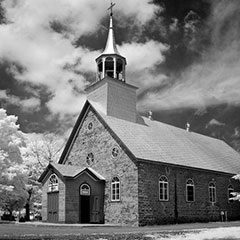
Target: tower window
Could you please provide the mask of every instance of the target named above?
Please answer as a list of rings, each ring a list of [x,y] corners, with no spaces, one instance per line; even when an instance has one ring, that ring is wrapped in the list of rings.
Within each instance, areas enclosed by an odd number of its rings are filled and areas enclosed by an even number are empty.
[[[114,76],[114,61],[112,57],[107,57],[105,61],[105,69],[107,76],[111,77],[112,79]]]
[[[161,176],[159,180],[159,200],[162,201],[168,201],[169,199],[169,187],[168,180],[166,176]]]
[[[123,75],[123,67],[124,65],[123,60],[118,58],[117,60],[116,69],[116,73],[117,77],[119,80],[123,80],[124,76]]]
[[[194,183],[192,179],[188,179],[186,185],[186,201],[189,202],[194,202],[195,200],[195,188]]]

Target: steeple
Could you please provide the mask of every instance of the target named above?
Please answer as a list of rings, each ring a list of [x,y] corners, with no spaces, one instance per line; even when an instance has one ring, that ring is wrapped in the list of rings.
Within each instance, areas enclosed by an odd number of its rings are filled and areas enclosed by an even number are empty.
[[[97,66],[97,79],[98,81],[108,76],[109,77],[125,82],[125,71],[126,61],[125,57],[121,56],[117,48],[114,34],[113,19],[112,7],[116,4],[111,2],[111,6],[107,9],[110,10],[110,19],[109,23],[108,36],[104,50],[98,58],[96,58]]]
[[[97,81],[90,85],[85,90],[87,94],[87,99],[93,104],[97,104],[102,113],[106,115],[128,121],[135,122],[137,121],[137,116],[136,105],[137,99],[136,92],[137,88],[125,82],[125,72],[126,60],[119,52],[116,45],[114,34],[112,9],[114,5],[111,1],[111,6],[109,7],[110,13],[110,20],[109,25],[108,36],[104,50],[98,58],[96,58],[97,66]]]

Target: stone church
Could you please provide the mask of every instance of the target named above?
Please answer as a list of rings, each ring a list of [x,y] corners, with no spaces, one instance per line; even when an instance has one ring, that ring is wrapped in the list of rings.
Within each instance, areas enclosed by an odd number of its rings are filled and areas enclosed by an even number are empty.
[[[42,220],[49,222],[76,223],[103,223],[136,226],[155,224],[206,221],[212,221],[240,219],[240,202],[229,202],[229,196],[232,191],[240,190],[237,182],[233,181],[232,176],[240,172],[240,155],[223,141],[165,124],[152,119],[151,114],[147,117],[140,116],[136,110],[136,87],[127,83],[125,74],[127,61],[119,52],[115,42],[112,13],[111,13],[107,40],[105,48],[101,55],[96,58],[97,70],[97,80],[86,89],[87,98],[58,163],[50,163],[38,180],[42,183]]]

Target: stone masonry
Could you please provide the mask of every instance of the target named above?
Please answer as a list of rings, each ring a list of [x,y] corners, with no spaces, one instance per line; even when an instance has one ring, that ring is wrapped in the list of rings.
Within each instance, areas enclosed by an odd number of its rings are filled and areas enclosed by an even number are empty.
[[[227,211],[227,217],[229,220],[233,220],[239,217],[240,205],[238,202],[228,202],[228,187],[231,183],[236,191],[240,190],[237,182],[231,178],[233,175],[216,173],[204,171],[171,166],[154,163],[141,162],[139,165],[139,225],[159,224],[187,222],[208,221],[221,221],[220,211]],[[159,179],[161,175],[165,175],[168,179],[169,185],[169,201],[159,201]],[[193,180],[195,185],[195,202],[186,202],[186,182],[189,178]],[[208,183],[213,180],[216,184],[216,203],[212,204],[209,202]]]
[[[100,174],[106,179],[105,183],[104,204],[104,215],[105,223],[134,225],[138,225],[138,173],[136,164],[130,159],[127,152],[105,125],[101,121],[95,113],[90,109],[88,109],[73,144],[70,148],[69,154],[63,163],[80,166],[81,168],[89,167],[86,160],[88,154],[92,153],[94,157],[94,162],[89,166],[92,168]],[[111,181],[116,175],[120,180],[120,187],[121,197],[120,201],[115,202],[111,201],[110,193]],[[115,158],[111,155],[113,147],[118,147],[120,151],[118,157]],[[93,124],[93,128],[89,131],[88,126],[90,122]]]

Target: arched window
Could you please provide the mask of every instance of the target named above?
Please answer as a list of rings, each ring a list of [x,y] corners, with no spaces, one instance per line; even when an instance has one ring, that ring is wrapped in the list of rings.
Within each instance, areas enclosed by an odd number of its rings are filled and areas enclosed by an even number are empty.
[[[186,183],[186,201],[189,202],[194,202],[195,200],[195,188],[194,183],[192,179],[188,179]]]
[[[122,59],[118,58],[116,64],[116,71],[117,77],[119,80],[123,80],[124,76],[123,77],[123,72],[124,68],[123,70],[124,63]]]
[[[107,57],[105,61],[105,67],[106,75],[112,78],[114,77],[114,61],[112,57]]]
[[[168,180],[166,176],[161,176],[159,180],[159,200],[162,201],[168,201],[169,199],[169,187]]]
[[[234,201],[232,200],[229,199],[234,197],[233,196],[231,193],[234,192],[233,186],[231,185],[229,185],[228,188],[228,202],[231,203]]]
[[[56,175],[57,174],[52,174],[49,179],[48,187],[48,191],[51,192],[58,191],[58,179]]]
[[[120,181],[118,177],[114,177],[111,182],[111,200],[114,201],[120,201]]]
[[[91,190],[89,185],[87,184],[82,184],[80,188],[80,195],[85,196],[90,196],[91,194]]]
[[[210,182],[209,185],[208,189],[209,187],[209,200],[211,203],[215,203],[216,201],[216,187],[214,182]]]

